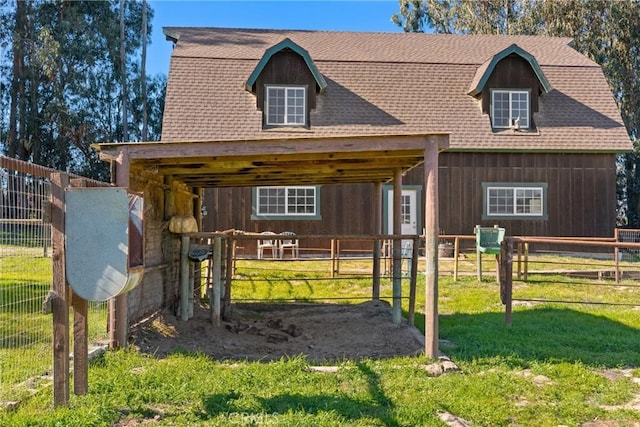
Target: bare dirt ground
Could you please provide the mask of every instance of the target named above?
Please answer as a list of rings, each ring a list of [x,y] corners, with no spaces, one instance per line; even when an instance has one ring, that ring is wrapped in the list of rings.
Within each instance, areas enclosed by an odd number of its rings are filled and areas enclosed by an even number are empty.
[[[324,363],[343,360],[377,359],[420,354],[425,348],[419,331],[404,321],[399,325],[392,323],[390,304],[380,301],[370,301],[360,304],[236,304],[232,307],[230,322],[222,322],[221,328],[214,328],[210,322],[208,308],[196,305],[193,318],[187,321],[181,321],[169,311],[164,311],[157,317],[136,327],[132,332],[134,343],[140,351],[162,357],[172,352],[183,350],[201,352],[219,360],[276,360],[286,356],[305,355],[309,362]]]

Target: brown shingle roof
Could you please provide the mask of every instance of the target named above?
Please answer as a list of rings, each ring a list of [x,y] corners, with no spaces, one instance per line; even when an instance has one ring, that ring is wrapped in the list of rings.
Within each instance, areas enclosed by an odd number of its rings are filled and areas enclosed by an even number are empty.
[[[598,65],[569,46],[570,39],[527,36],[448,35],[223,29],[207,28],[168,28],[164,30],[178,39],[172,57],[166,96],[162,140],[169,141],[315,136],[391,134],[430,132],[450,132],[450,149],[469,150],[570,150],[623,151],[631,149],[631,144],[604,76]],[[311,129],[262,129],[262,112],[256,109],[254,96],[244,90],[244,84],[266,49],[287,37],[307,50],[328,84],[326,92],[318,96],[316,109],[311,111]],[[554,90],[540,98],[540,111],[533,116],[538,130],[534,133],[492,132],[488,115],[482,113],[479,101],[466,94],[477,69],[494,55],[514,43],[535,57]]]

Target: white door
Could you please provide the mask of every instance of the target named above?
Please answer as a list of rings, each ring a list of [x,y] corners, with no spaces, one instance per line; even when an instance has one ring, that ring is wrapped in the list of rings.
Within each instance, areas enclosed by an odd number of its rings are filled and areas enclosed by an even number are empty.
[[[401,234],[408,234],[413,235],[417,234],[418,229],[417,220],[417,190],[402,190],[401,217]],[[387,207],[388,213],[388,234],[393,234],[393,190],[389,191]]]

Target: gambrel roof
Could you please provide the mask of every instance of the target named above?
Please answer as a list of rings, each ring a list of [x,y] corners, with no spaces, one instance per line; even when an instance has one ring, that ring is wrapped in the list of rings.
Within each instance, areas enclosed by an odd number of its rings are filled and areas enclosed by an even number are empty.
[[[377,135],[395,135],[436,132],[450,134],[450,150],[517,151],[618,152],[631,150],[631,144],[616,104],[601,69],[597,64],[570,47],[571,39],[533,36],[441,35],[414,33],[376,33],[200,28],[165,28],[166,37],[175,43],[168,80],[163,121],[162,141],[177,141],[302,138]],[[245,90],[246,83],[269,49],[287,40],[307,53],[327,85],[323,94],[317,96],[317,105],[310,113],[310,128],[262,128],[262,112],[256,109],[255,95]],[[479,100],[468,94],[473,83],[501,52],[506,52],[515,44],[518,55],[531,55],[550,90],[539,98],[539,111],[532,114],[537,127],[534,132],[493,131],[488,114],[483,113]]]

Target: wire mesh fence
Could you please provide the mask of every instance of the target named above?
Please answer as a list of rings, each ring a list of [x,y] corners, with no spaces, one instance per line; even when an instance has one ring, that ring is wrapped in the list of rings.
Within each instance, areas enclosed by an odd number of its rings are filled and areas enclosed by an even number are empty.
[[[24,173],[6,168],[0,168],[0,402],[8,402],[19,399],[21,394],[38,382],[34,378],[44,379],[50,374],[52,363],[52,316],[43,312],[43,301],[52,287],[51,228],[47,212],[50,194],[50,184],[48,178]],[[106,337],[106,304],[92,303],[89,308],[90,339]]]
[[[640,243],[640,230],[636,229],[616,229],[617,235],[617,241],[621,242],[632,243]],[[633,248],[625,248],[620,250],[619,255],[619,260],[629,262],[636,262],[640,261],[640,250]]]
[[[1,208],[0,213],[0,396],[3,400],[12,398],[11,393],[12,387],[34,375],[45,373],[51,366],[51,319],[41,313],[41,304],[51,287],[52,277],[51,260],[48,256],[50,244],[50,226],[43,211],[49,196],[49,185],[48,180],[5,169],[0,169]]]

